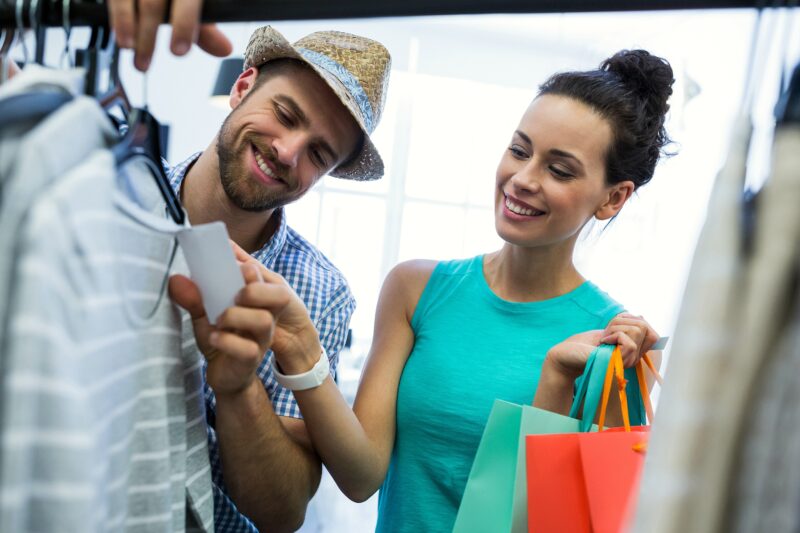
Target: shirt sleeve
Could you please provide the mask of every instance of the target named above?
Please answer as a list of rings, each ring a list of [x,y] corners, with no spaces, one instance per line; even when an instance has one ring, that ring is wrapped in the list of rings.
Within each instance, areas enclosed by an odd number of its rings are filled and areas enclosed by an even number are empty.
[[[316,321],[315,325],[319,333],[321,343],[328,355],[331,375],[335,380],[339,359],[339,355],[345,344],[350,323],[356,304],[355,300],[346,283],[342,285],[334,294],[325,310]],[[301,419],[302,417],[292,391],[280,385],[275,378],[272,368],[274,354],[270,351],[265,361],[264,376],[263,380],[274,409],[277,415]]]

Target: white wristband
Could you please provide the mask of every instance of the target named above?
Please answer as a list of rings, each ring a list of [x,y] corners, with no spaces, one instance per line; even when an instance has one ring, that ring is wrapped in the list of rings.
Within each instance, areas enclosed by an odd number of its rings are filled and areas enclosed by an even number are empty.
[[[274,359],[272,367],[275,377],[279,384],[286,388],[294,391],[311,389],[320,386],[325,380],[329,374],[330,370],[329,361],[324,347],[322,347],[320,358],[316,364],[308,371],[300,374],[290,375],[282,374],[278,369]]]

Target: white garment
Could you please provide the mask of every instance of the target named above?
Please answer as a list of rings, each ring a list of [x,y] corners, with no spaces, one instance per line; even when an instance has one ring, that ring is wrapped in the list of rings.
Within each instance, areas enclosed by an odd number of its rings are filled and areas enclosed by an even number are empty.
[[[134,169],[124,177],[117,174],[112,154],[106,148],[113,129],[94,101],[78,98],[44,122],[42,128],[25,137],[19,148],[20,160],[13,177],[7,179],[0,220],[12,220],[8,206],[24,207],[14,215],[15,227],[0,226],[0,242],[13,252],[0,258],[9,269],[2,302],[8,305],[0,348],[0,435],[0,531],[90,532],[95,531],[181,531],[194,520],[206,531],[213,531],[213,507],[202,389],[202,361],[197,353],[182,353],[179,312],[162,292],[178,225],[147,207],[134,204],[119,185],[153,186],[152,176]],[[86,111],[68,121],[66,131],[56,119],[65,117],[80,106]],[[68,161],[84,160],[67,172]],[[95,143],[88,158],[85,145]],[[194,516],[187,516],[187,498]],[[83,152],[72,148],[82,142]]]
[[[784,531],[761,525],[796,521],[800,491],[797,462],[777,465],[758,456],[772,453],[757,433],[770,422],[778,440],[795,435],[794,441],[774,448],[785,456],[800,460],[797,425],[777,428],[775,420],[790,421],[798,403],[782,403],[774,394],[796,397],[798,376],[795,372],[786,385],[774,368],[776,353],[782,353],[788,368],[792,348],[779,342],[791,309],[800,251],[800,134],[796,128],[777,131],[773,174],[759,195],[753,250],[747,258],[742,253],[742,192],[748,128],[740,126],[726,171],[720,176],[694,261],[675,337],[675,345],[645,467],[635,528],[644,532],[727,532],[741,527],[740,531]],[[767,375],[775,379],[767,396],[760,385]],[[742,456],[740,442],[753,440]],[[742,484],[755,483],[742,493]],[[742,499],[734,495],[738,484]],[[770,499],[769,494],[780,494],[779,499]]]
[[[727,507],[732,515],[727,530],[745,533],[752,531],[800,531],[800,293],[796,284],[800,279],[800,153],[800,126],[782,126],[775,131],[773,173],[759,196],[756,254],[750,268],[750,289],[742,335],[742,345],[736,359],[748,364],[736,370],[743,376],[742,393],[737,403],[748,414],[739,427],[739,440],[742,444],[732,473],[737,490]]]
[[[752,127],[747,118],[737,120],[726,164],[717,177],[710,199],[709,213],[698,241],[674,337],[674,342],[645,463],[633,531],[644,533],[709,533],[715,531],[716,511],[725,497],[711,472],[718,472],[728,462],[715,452],[720,440],[719,432],[730,416],[727,404],[720,402],[720,393],[732,379],[731,355],[735,348],[743,273],[741,242],[741,201],[745,178],[745,166]]]

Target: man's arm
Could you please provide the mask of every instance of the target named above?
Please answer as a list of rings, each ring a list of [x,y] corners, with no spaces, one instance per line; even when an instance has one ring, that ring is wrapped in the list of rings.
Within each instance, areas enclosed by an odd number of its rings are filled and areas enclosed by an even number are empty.
[[[320,461],[314,451],[302,420],[291,417],[299,415],[292,393],[279,387],[268,394],[257,372],[264,353],[282,334],[280,323],[268,309],[260,309],[247,295],[247,286],[239,295],[236,307],[230,308],[221,316],[216,327],[209,326],[196,285],[183,276],[174,276],[170,282],[170,294],[175,301],[190,312],[198,346],[208,361],[207,380],[216,395],[216,431],[219,442],[223,476],[227,490],[240,511],[247,516],[263,531],[294,531],[302,525],[307,505],[318,487],[321,471]],[[333,298],[333,309],[322,317],[318,326],[334,369],[344,343],[353,305],[352,298],[342,304],[341,299]],[[285,281],[276,274],[268,273],[276,278],[264,285],[257,270],[244,265],[243,272],[248,285],[259,284],[269,293],[284,294]],[[298,299],[298,308],[312,329],[306,310]],[[244,251],[239,261],[253,262]],[[319,343],[312,343],[311,349],[319,350]],[[281,319],[289,319],[288,313],[281,313]]]
[[[303,420],[277,416],[261,381],[255,379],[245,390],[234,394],[217,394],[216,429],[220,447],[223,475],[228,492],[240,511],[251,519],[262,532],[295,531],[303,524],[307,505],[319,485],[321,470],[320,460],[311,447]]]

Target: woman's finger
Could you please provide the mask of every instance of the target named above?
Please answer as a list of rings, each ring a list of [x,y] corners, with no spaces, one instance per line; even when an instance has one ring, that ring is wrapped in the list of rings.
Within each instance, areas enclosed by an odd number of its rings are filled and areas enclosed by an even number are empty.
[[[641,356],[638,344],[623,331],[616,331],[605,340],[604,339],[604,344],[611,344],[619,346],[622,356],[625,368],[629,368],[635,366],[638,362]]]

